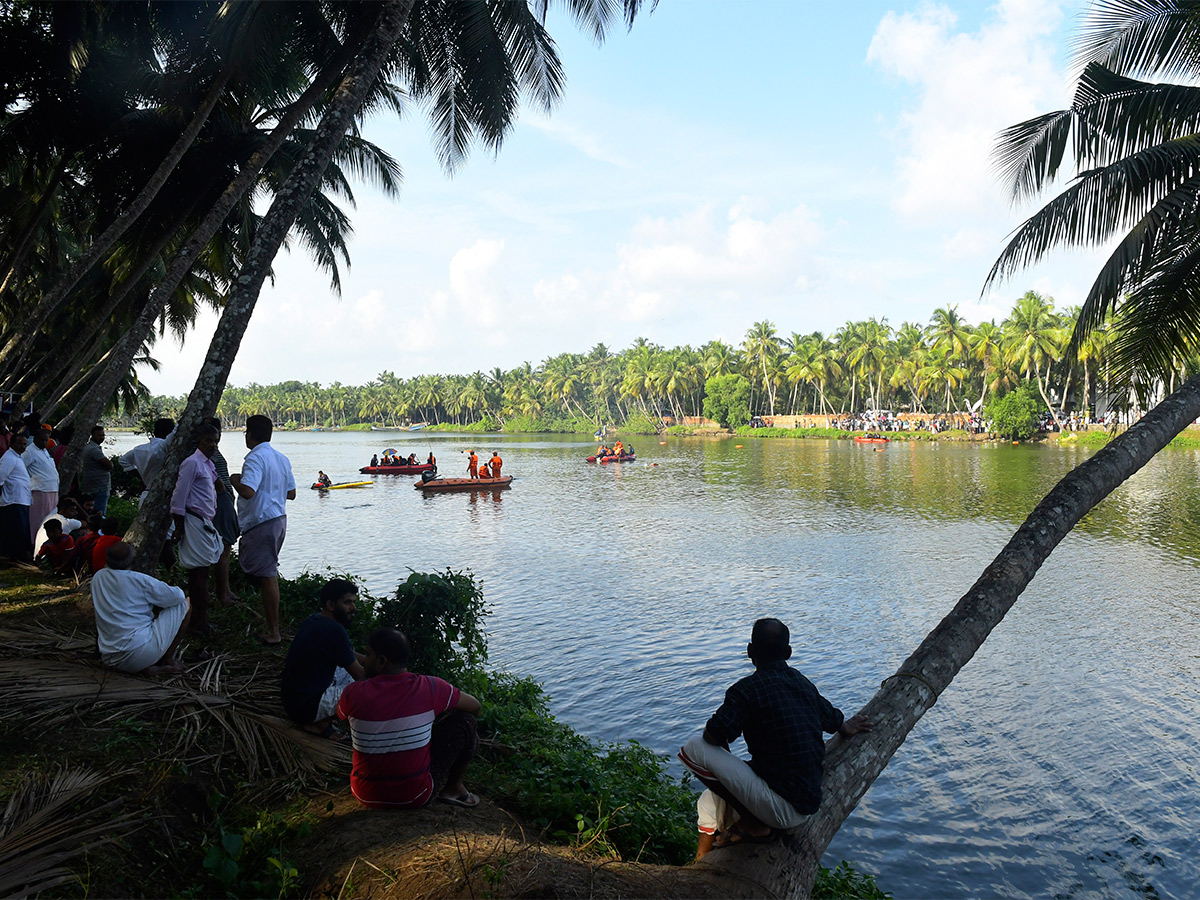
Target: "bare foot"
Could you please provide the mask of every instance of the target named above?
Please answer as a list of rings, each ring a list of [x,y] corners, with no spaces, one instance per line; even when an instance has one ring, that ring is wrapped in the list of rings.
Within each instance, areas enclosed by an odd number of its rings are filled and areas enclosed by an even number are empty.
[[[220,601],[222,606],[229,607],[236,605],[240,601],[240,597],[232,592],[228,594]]]
[[[145,669],[142,674],[153,677],[158,676],[179,675],[184,673],[184,668],[177,663],[173,662],[172,663],[160,665],[153,665]]]

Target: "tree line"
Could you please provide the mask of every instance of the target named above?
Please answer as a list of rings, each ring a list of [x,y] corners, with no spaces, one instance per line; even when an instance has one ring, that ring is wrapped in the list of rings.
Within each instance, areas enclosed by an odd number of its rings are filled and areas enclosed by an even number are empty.
[[[363,386],[292,381],[226,388],[217,408],[222,419],[235,426],[257,413],[296,427],[336,427],[362,423],[397,427],[414,422],[531,430],[568,430],[593,424],[703,416],[714,377],[739,376],[748,383],[751,415],[839,415],[880,408],[934,414],[979,412],[990,398],[1029,384],[1054,420],[1070,409],[1084,417],[1132,403],[1146,405],[1197,367],[1197,358],[1179,360],[1177,369],[1156,380],[1114,381],[1107,351],[1120,336],[1120,325],[1111,321],[1091,330],[1075,352],[1068,352],[1078,308],[1056,309],[1052,299],[1031,291],[1017,299],[1005,320],[969,325],[951,304],[934,310],[927,324],[905,322],[893,329],[885,317],[847,323],[829,336],[819,332],[781,334],[770,320],[753,323],[739,347],[715,339],[700,347],[663,347],[641,338],[615,354],[601,342],[586,353],[564,353],[508,370],[401,378],[386,370]],[[153,408],[169,412],[184,408],[186,397],[157,397]]]

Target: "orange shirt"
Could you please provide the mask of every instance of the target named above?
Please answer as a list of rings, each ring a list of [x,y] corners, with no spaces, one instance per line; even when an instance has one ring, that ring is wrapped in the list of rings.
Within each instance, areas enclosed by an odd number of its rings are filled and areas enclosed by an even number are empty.
[[[492,476],[487,463],[485,462],[478,468],[478,477],[481,479],[491,478]]]
[[[502,459],[496,454],[494,454],[490,461],[492,472],[492,477],[500,477],[500,474],[502,466]]]
[[[471,477],[478,477],[478,457],[473,451],[468,458],[468,472]]]

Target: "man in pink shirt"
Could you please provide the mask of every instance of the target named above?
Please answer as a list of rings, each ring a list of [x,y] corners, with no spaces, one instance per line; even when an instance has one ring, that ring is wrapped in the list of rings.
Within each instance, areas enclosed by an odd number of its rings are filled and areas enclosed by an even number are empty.
[[[419,808],[435,800],[466,808],[477,806],[480,798],[467,790],[462,780],[478,745],[476,717],[481,708],[480,701],[439,678],[409,672],[407,667],[411,654],[406,636],[395,628],[379,628],[368,637],[364,668],[369,678],[346,685],[337,704],[337,715],[349,722],[353,743],[352,793],[363,805],[374,808]]]
[[[199,428],[197,450],[181,463],[171,503],[171,510],[175,525],[174,538],[177,542],[178,561],[188,574],[188,594],[192,602],[191,632],[206,635],[216,630],[208,620],[208,568],[217,563],[223,551],[223,542],[213,523],[217,505],[217,490],[224,490],[211,459],[219,440],[219,432],[211,424]]]

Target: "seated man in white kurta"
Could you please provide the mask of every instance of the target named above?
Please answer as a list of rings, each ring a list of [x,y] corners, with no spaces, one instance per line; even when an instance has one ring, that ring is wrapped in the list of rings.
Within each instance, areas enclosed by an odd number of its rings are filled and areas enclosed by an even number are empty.
[[[96,621],[99,651],[105,664],[121,671],[151,675],[181,674],[183,669],[175,657],[175,652],[190,618],[190,605],[183,591],[148,575],[130,570],[134,549],[121,541],[108,546],[106,553],[107,566],[92,577],[91,589]]]

